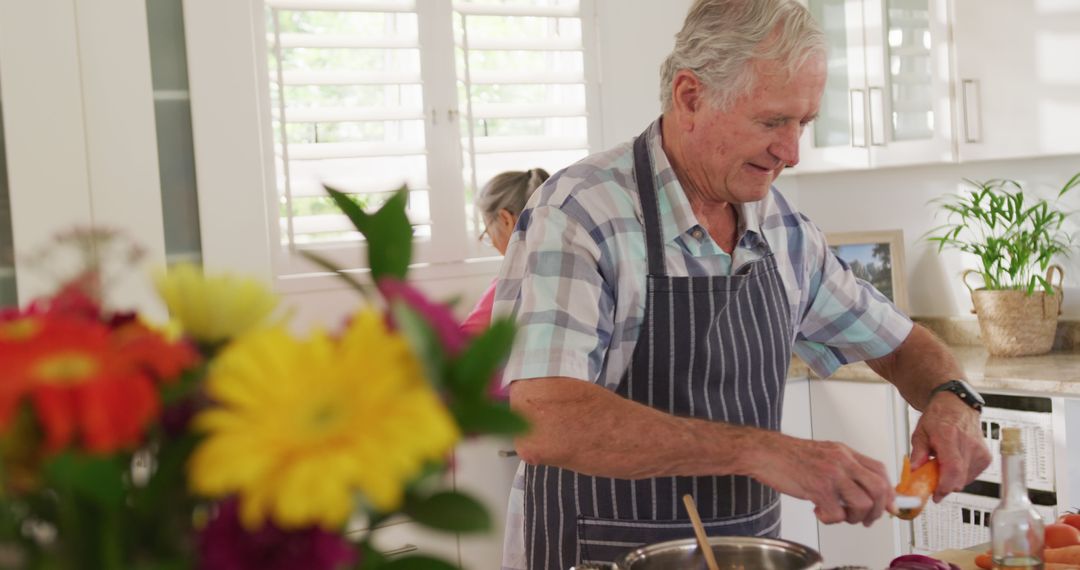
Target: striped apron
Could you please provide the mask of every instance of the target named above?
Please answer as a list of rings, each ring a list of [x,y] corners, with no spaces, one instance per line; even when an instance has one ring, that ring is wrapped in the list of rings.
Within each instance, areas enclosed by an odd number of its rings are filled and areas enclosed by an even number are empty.
[[[663,239],[651,163],[644,133],[634,143],[635,172],[644,219],[648,264],[645,316],[631,362],[616,391],[620,396],[672,414],[778,430],[791,347],[789,303],[772,254],[746,264],[728,276],[671,277],[666,274]],[[609,562],[643,544],[693,537],[693,529],[681,501],[682,494],[693,494],[708,535],[778,536],[780,520],[779,496],[776,491],[746,476],[670,477],[630,480],[589,476],[551,466],[526,465],[524,487],[524,524],[525,554],[530,570],[564,570],[583,562]]]

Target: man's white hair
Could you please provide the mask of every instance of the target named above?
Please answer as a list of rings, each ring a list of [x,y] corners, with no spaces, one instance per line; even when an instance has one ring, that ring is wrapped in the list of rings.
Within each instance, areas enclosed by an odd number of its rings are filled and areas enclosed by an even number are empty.
[[[792,0],[696,0],[687,15],[681,30],[676,36],[675,46],[661,67],[661,99],[663,111],[668,112],[672,106],[672,82],[677,72],[684,69],[692,71],[705,85],[711,101],[721,109],[726,109],[730,104],[753,88],[754,78],[749,65],[756,59],[778,61],[789,73],[799,69],[813,54],[826,52],[825,36],[806,8]]]

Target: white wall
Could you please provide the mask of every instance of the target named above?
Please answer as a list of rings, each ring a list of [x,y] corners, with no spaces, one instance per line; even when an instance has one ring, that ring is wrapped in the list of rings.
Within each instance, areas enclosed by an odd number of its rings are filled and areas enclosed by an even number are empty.
[[[640,133],[660,113],[659,92],[659,71],[661,64],[674,45],[675,36],[693,0],[596,0],[596,17],[601,76],[602,148],[610,148],[628,140]]]
[[[936,247],[922,239],[925,233],[944,222],[944,218],[935,218],[936,209],[929,201],[960,189],[963,178],[982,180],[994,178],[1011,178],[1022,182],[1025,188],[1043,197],[1052,198],[1068,179],[1080,169],[1080,156],[1060,157],[886,169],[858,172],[798,175],[782,178],[778,185],[788,194],[797,196],[798,207],[826,232],[838,232],[898,229],[904,230],[907,280],[911,313],[918,316],[940,316],[971,315],[970,295],[959,279],[962,269],[975,267],[975,258],[955,252],[937,253]],[[1080,318],[1080,258],[1075,257],[1059,260],[1065,272],[1064,318]],[[1067,212],[1080,210],[1080,191],[1075,190],[1061,200]],[[1071,231],[1076,232],[1080,221],[1074,213],[1067,223]]]

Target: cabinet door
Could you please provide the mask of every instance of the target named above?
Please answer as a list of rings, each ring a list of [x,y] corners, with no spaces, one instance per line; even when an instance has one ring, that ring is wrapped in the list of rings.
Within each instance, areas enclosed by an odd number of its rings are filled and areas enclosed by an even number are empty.
[[[499,570],[502,557],[504,532],[508,499],[512,483],[520,461],[516,455],[510,456],[505,452],[514,450],[512,442],[508,439],[493,437],[484,437],[465,441],[455,449],[455,480],[457,489],[478,499],[484,504],[491,516],[492,522],[492,531],[482,535],[460,535],[461,566],[470,570]]]
[[[814,505],[810,501],[794,498],[787,495],[781,495],[782,520],[781,525],[781,538],[802,544],[818,550],[818,523],[814,512]],[[781,430],[784,434],[804,439],[812,439],[812,431],[809,381],[805,378],[788,380],[785,389]]]
[[[892,386],[883,382],[850,382],[834,380],[813,381],[810,385],[810,399],[814,440],[841,442],[862,454],[882,462],[885,466],[891,481],[898,481],[898,459],[904,442],[896,435],[907,431],[898,431],[895,403],[896,393]],[[905,551],[900,521],[884,516],[868,528],[850,524],[818,525],[820,551],[829,566],[856,565],[872,568],[886,568],[891,559]]]
[[[953,161],[953,131],[950,116],[947,28],[948,14],[944,0],[867,0],[864,7],[867,74],[868,125],[872,167]]]
[[[1077,96],[1080,74],[1077,58],[1080,47],[1080,3],[1069,0],[1044,0],[1036,2],[1017,2],[1013,0],[955,0],[953,16],[956,66],[956,94],[960,160],[994,159],[1080,152],[1080,100]]]
[[[865,54],[863,42],[863,0],[807,0],[806,5],[825,32],[829,50],[827,63],[828,75],[818,117],[804,132],[800,144],[800,158],[799,172],[859,169],[869,167],[867,115],[867,94],[865,72]]]

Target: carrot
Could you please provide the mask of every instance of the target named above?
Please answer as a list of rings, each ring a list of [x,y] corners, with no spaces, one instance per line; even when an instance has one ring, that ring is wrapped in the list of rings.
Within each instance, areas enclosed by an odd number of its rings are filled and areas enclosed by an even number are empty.
[[[931,459],[913,472],[910,467],[910,458],[906,455],[903,460],[901,479],[896,488],[897,494],[920,497],[924,505],[934,493],[939,481],[939,469],[936,459]],[[905,520],[912,520],[921,513],[922,508],[914,509],[901,509],[896,517]]]
[[[977,555],[975,559],[975,564],[980,568],[986,570],[992,570],[992,556],[988,553]]]
[[[1066,547],[1052,548],[1048,548],[1044,550],[1044,562],[1051,563],[1063,564],[1069,567],[1080,568],[1080,545],[1075,545]]]

